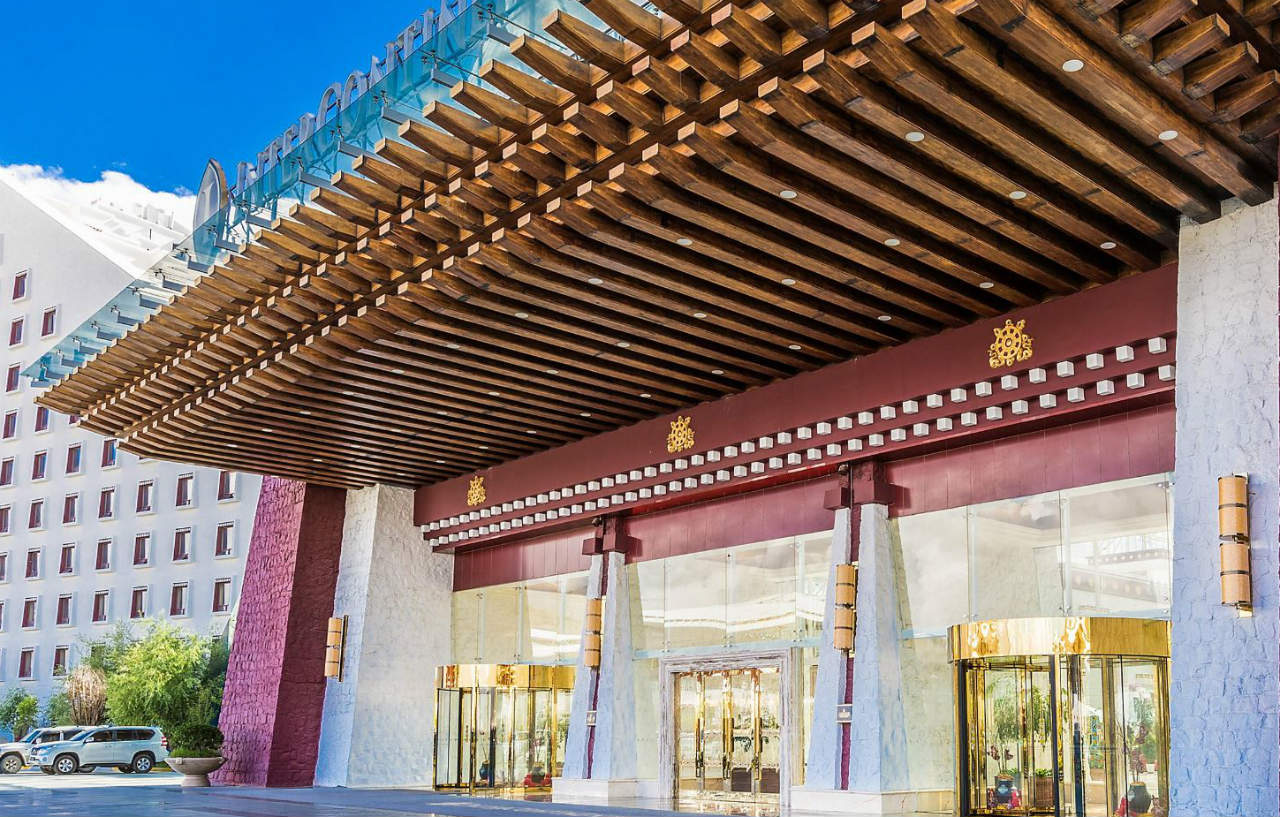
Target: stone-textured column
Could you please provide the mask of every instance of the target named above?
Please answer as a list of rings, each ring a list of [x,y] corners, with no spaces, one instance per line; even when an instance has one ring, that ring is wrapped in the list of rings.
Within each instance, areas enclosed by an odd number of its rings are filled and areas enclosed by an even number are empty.
[[[276,786],[307,786],[313,781],[325,687],[323,673],[325,638],[337,574],[345,504],[345,491],[268,477],[262,483],[239,604],[219,726],[226,737],[224,752],[229,761],[214,778],[219,783]]]
[[[1203,225],[1183,224],[1179,249],[1172,648],[1170,670],[1171,814],[1259,815],[1280,813],[1280,591],[1277,545],[1280,540],[1277,505],[1280,458],[1278,424],[1280,416],[1280,333],[1277,322],[1280,257],[1276,200],[1255,206],[1228,201],[1220,219]],[[1220,603],[1216,478],[1235,472],[1249,473],[1253,617],[1244,619]]]
[[[317,786],[425,786],[432,785],[436,666],[452,663],[451,623],[453,555],[430,552],[413,520],[413,491],[401,488],[376,486],[348,494],[339,576],[330,614],[347,617],[346,641],[342,680],[329,679],[325,696],[319,758],[315,768]]]
[[[582,646],[586,641],[588,622],[584,620],[581,639],[575,668],[574,685],[562,777],[572,781],[587,779],[588,752],[592,729],[587,725],[588,712],[592,710],[597,669],[587,666]],[[604,554],[593,554],[590,558],[588,578],[588,598],[600,598],[603,590],[602,578],[604,565]]]

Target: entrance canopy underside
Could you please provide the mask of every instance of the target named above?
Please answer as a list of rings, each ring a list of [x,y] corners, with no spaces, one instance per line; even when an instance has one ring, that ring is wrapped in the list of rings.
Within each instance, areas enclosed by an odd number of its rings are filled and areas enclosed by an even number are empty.
[[[429,483],[1110,280],[1167,261],[1175,251],[1179,216],[1209,221],[1227,196],[1258,203],[1272,194],[1280,103],[1273,21],[1280,17],[1278,0],[963,0],[824,4],[810,0],[656,0],[589,0],[589,10],[614,28],[605,32],[560,11],[545,19],[545,33],[517,38],[510,51],[532,74],[496,61],[452,90],[453,105],[435,104],[275,222],[157,313],[39,398],[139,454],[341,485]]]

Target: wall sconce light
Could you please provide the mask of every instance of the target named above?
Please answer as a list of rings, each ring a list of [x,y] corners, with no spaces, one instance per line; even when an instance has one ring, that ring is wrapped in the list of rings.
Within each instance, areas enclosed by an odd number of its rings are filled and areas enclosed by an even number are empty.
[[[849,651],[853,649],[856,630],[856,593],[858,569],[857,564],[837,564],[836,572],[833,644],[837,650]]]
[[[324,672],[324,677],[342,681],[343,664],[345,647],[345,633],[347,622],[347,616],[328,618]]]
[[[1252,616],[1248,483],[1248,474],[1235,474],[1218,478],[1218,496],[1221,599],[1223,604],[1235,607],[1241,617]]]
[[[583,651],[583,660],[586,667],[593,669],[599,668],[601,660],[602,604],[602,598],[588,598],[586,607],[585,632]]]

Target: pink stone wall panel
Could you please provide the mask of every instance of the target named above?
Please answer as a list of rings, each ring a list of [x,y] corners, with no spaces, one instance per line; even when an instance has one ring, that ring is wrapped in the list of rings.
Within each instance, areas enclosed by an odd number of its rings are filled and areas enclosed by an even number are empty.
[[[263,481],[245,571],[225,689],[220,726],[226,738],[224,754],[229,760],[213,779],[222,784],[304,786],[312,783],[324,692],[323,651],[327,618],[331,615],[341,541],[345,492],[266,476]]]

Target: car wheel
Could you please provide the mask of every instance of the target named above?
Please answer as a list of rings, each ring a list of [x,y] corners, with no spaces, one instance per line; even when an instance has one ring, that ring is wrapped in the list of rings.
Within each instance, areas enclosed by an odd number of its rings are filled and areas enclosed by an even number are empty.
[[[121,765],[116,767],[118,771],[122,773],[129,774],[133,772],[132,766]]]
[[[134,757],[131,767],[134,773],[145,774],[151,771],[154,765],[154,759],[150,754],[144,753],[140,753]]]
[[[85,766],[80,766],[77,773],[86,774],[93,773],[97,767],[90,765]]]
[[[15,774],[22,770],[24,764],[20,755],[13,753],[4,756],[0,761],[0,772],[7,774]]]
[[[53,767],[55,773],[61,775],[67,775],[75,773],[79,765],[77,760],[74,755],[69,754],[65,754],[57,757],[54,762]]]
[[[48,775],[54,774],[54,768],[51,766],[41,766],[40,768],[42,772]]]

